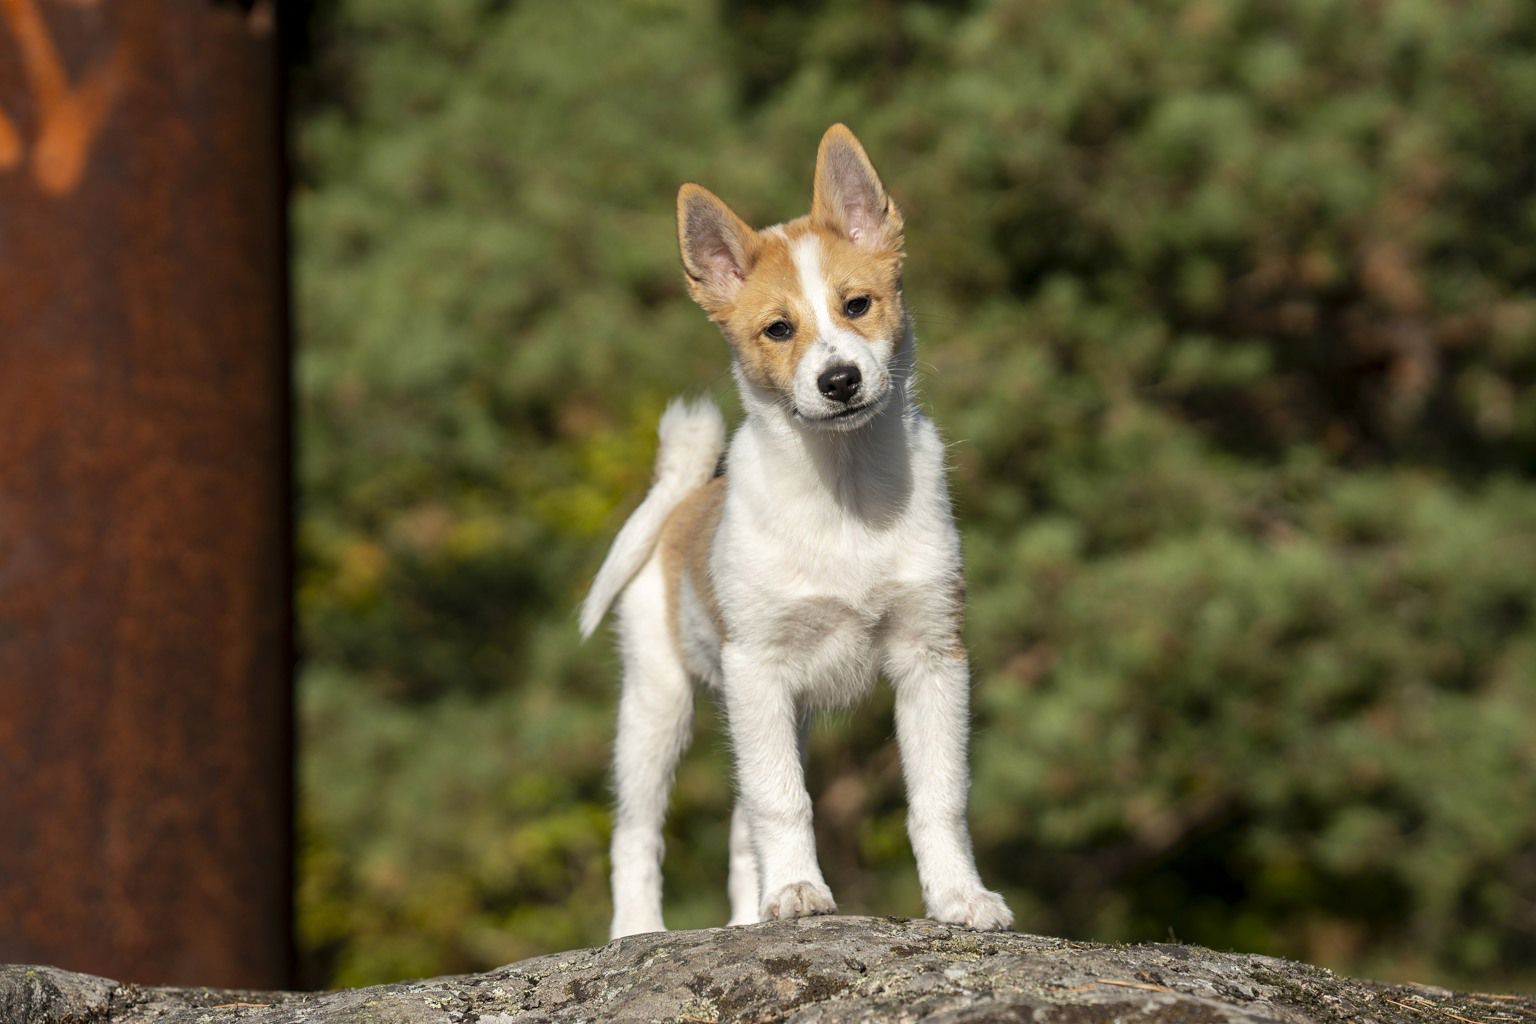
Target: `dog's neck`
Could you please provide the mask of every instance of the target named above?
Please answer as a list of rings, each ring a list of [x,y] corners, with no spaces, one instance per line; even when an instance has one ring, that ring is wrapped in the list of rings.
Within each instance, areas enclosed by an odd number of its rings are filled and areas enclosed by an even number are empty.
[[[777,398],[760,392],[736,374],[747,416],[742,429],[753,434],[753,449],[763,480],[786,499],[831,504],[840,512],[877,529],[895,522],[911,498],[913,481],[911,419],[916,413],[910,381],[913,343],[910,330],[891,361],[892,391],[879,413],[861,428],[845,431],[821,429],[806,423]]]

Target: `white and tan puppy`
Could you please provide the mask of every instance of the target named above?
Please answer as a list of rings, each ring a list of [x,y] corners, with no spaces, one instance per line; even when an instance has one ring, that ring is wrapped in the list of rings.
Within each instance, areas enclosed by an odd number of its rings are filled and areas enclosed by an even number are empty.
[[[853,133],[835,124],[820,142],[810,215],[757,232],[702,186],[684,184],[678,196],[679,241],[689,291],[729,341],[746,418],[731,440],[723,475],[715,472],[726,443],[723,420],[714,404],[675,401],[662,416],[655,485],[618,536],[581,609],[582,635],[591,635],[616,597],[624,668],[615,756],[618,805],[612,844],[613,937],[662,929],[662,822],[677,760],[690,738],[694,683],[716,690],[727,712],[739,797],[731,824],[729,891],[733,924],[835,911],[817,860],[801,749],[812,709],[850,704],[885,676],[895,687],[897,731],[909,800],[908,824],[928,914],[939,920],[981,929],[1007,929],[1013,919],[1002,897],[984,887],[974,862],[967,824],[968,663],[961,637],[963,582],[959,538],[951,515],[940,435],[912,401],[913,333],[902,290],[902,219]]]

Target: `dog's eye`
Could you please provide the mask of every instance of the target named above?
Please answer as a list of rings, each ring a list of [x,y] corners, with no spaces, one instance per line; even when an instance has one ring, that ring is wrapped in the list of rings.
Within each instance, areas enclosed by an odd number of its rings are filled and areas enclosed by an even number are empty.
[[[785,341],[791,338],[794,332],[792,325],[785,320],[778,320],[768,325],[764,330],[763,334],[776,341]]]
[[[850,318],[858,318],[868,311],[872,300],[867,296],[856,296],[845,301],[844,314]]]

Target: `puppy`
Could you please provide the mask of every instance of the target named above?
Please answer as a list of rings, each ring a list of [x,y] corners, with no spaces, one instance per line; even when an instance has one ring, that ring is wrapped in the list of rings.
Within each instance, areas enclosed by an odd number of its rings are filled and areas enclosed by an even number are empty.
[[[662,416],[654,486],[622,529],[581,608],[580,630],[589,637],[617,597],[623,671],[615,760],[617,808],[612,848],[613,937],[662,929],[662,824],[676,763],[690,738],[694,683],[713,689],[727,713],[739,794],[731,821],[729,883],[732,925],[836,911],[818,864],[802,760],[810,711],[845,705],[865,695],[883,674],[895,687],[897,732],[909,802],[908,828],[930,917],[978,929],[1008,929],[1013,919],[1002,897],[982,885],[966,825],[969,664],[961,636],[963,581],[959,538],[950,510],[941,437],[913,402],[914,336],[902,289],[903,221],[856,137],[843,125],[833,125],[820,142],[809,216],[755,231],[709,190],[683,184],[677,202],[679,241],[688,290],[731,345],[733,371],[746,415],[725,456],[725,424],[713,403],[674,401]]]

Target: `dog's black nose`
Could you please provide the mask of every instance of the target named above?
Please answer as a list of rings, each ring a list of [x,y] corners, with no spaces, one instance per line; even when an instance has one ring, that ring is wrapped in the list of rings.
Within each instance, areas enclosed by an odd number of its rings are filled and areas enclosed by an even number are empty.
[[[850,402],[859,390],[862,378],[859,369],[852,365],[837,365],[823,372],[818,379],[818,386],[822,395],[828,398],[845,404]]]

